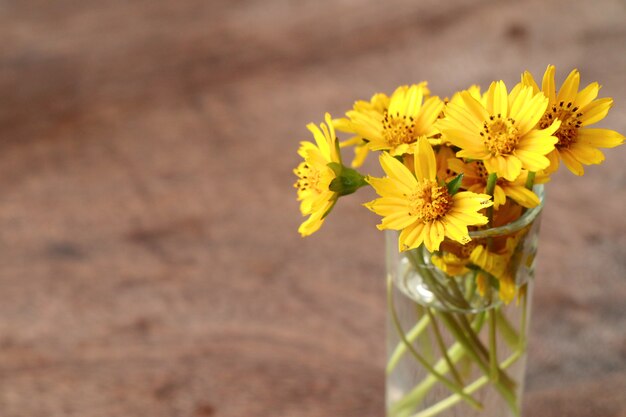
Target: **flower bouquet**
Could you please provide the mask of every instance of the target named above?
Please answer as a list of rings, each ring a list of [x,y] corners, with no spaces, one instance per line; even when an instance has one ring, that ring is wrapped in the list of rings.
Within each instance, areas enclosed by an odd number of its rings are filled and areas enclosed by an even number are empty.
[[[363,205],[383,218],[377,228],[387,231],[387,294],[388,304],[387,417],[470,416],[520,416],[535,257],[544,185],[562,162],[574,175],[583,175],[585,165],[598,164],[605,158],[599,149],[621,145],[625,137],[612,130],[588,127],[605,118],[612,104],[612,98],[597,98],[600,87],[595,81],[580,90],[580,73],[574,69],[556,91],[554,66],[547,66],[540,88],[528,71],[509,92],[503,81],[494,81],[484,93],[475,85],[444,100],[432,95],[426,82],[397,88],[391,96],[376,94],[368,101],[357,101],[344,118],[333,119],[326,113],[324,124],[307,126],[316,142],[302,141],[298,153],[304,160],[294,171],[298,178],[296,185],[301,213],[307,217],[298,230],[304,237],[318,230],[340,197],[350,194],[365,186],[371,186],[380,197]],[[379,151],[379,161],[385,177],[367,176],[358,171],[371,151]],[[349,167],[343,163],[341,148],[354,147],[355,156]],[[336,130],[351,135],[340,143]]]

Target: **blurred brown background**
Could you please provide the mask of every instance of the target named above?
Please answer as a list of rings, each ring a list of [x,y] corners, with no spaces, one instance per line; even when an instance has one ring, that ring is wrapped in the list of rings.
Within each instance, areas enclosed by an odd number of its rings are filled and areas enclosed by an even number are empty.
[[[626,133],[626,4],[622,1],[373,1],[93,1],[1,1],[0,7],[0,417],[108,416],[273,417],[383,416],[384,310],[383,235],[374,228],[377,219],[359,205],[372,196],[363,194],[343,199],[320,233],[304,241],[295,233],[300,220],[293,187],[298,141],[310,138],[304,124],[321,121],[325,110],[339,116],[357,100],[378,91],[391,92],[399,84],[428,80],[435,94],[450,95],[454,90],[502,78],[511,87],[525,68],[540,77],[549,62],[557,65],[559,83],[574,66],[581,70],[584,84],[597,80],[604,86],[601,95],[614,97],[616,105],[602,125]],[[563,171],[549,184],[536,285],[524,416],[626,417],[626,166],[626,146],[608,152],[604,165],[591,167],[582,179]]]

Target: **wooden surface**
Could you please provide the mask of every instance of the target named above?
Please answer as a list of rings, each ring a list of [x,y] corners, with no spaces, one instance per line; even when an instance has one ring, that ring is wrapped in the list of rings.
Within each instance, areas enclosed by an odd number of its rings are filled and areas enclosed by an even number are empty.
[[[616,105],[603,125],[626,133],[626,5],[618,0],[586,1],[332,1],[54,1],[0,2],[0,416],[5,417],[103,417],[107,416],[274,417],[383,416],[384,319],[383,237],[374,227],[377,219],[359,205],[372,195],[346,197],[318,234],[304,241],[295,233],[299,223],[291,170],[297,163],[297,142],[308,138],[305,123],[322,120],[325,110],[339,116],[356,99],[426,78],[441,96],[472,84],[502,78],[511,86],[525,68],[540,74],[548,63],[556,64],[559,77],[578,66],[585,82],[598,80]],[[544,216],[534,308],[524,416],[531,417],[626,417],[626,216],[626,146],[609,152],[604,165],[590,168],[582,180],[564,172],[551,182]]]

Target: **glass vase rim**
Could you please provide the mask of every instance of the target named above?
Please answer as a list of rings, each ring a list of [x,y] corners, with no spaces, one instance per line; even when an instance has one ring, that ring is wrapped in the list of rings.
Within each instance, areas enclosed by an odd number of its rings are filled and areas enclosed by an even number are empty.
[[[512,222],[504,225],[482,230],[470,231],[469,234],[470,238],[475,239],[508,235],[516,232],[531,224],[541,212],[544,205],[545,193],[544,184],[538,184],[533,187],[533,191],[539,198],[540,202],[536,207],[526,210],[519,218]]]

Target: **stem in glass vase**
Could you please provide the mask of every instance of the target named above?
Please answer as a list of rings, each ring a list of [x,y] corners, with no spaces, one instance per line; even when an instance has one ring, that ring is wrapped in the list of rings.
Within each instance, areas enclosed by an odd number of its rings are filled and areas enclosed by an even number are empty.
[[[443,358],[448,366],[448,368],[456,381],[461,387],[465,385],[459,373],[450,358],[438,325],[433,313],[429,307],[425,309],[432,324],[433,332],[441,352]]]
[[[393,299],[393,283],[390,277],[388,279],[387,285],[388,303],[392,319],[399,336],[409,351],[414,357],[430,374],[434,376],[444,385],[453,392],[459,395],[464,400],[473,407],[480,410],[482,409],[482,405],[476,400],[467,394],[463,392],[463,387],[456,384],[434,369],[413,347],[408,341],[402,328],[395,309]]]
[[[431,374],[425,378],[400,400],[393,405],[391,409],[391,415],[399,415],[401,411],[413,408],[420,402],[435,385],[439,380]],[[466,356],[465,348],[457,341],[448,349],[447,353],[452,363],[456,363]],[[475,332],[480,332],[485,322],[485,312],[479,312],[473,321],[472,326]],[[434,366],[435,370],[443,374],[447,373],[449,369],[446,361],[442,358]],[[410,414],[410,412],[405,414]]]

